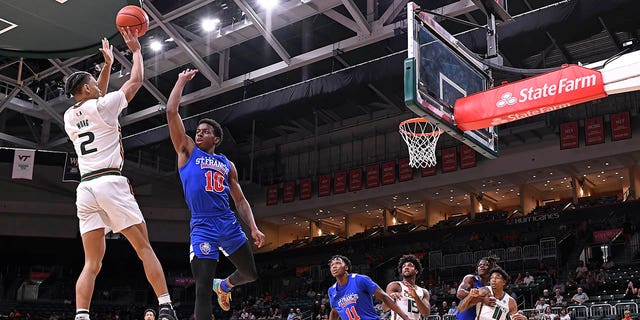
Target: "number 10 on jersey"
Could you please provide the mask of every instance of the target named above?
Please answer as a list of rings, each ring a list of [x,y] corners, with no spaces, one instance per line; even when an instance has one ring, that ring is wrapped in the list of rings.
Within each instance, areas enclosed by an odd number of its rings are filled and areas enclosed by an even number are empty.
[[[211,170],[205,172],[206,183],[205,190],[209,192],[214,191],[219,193],[224,191],[224,176],[220,173],[216,171],[217,172],[209,171]]]

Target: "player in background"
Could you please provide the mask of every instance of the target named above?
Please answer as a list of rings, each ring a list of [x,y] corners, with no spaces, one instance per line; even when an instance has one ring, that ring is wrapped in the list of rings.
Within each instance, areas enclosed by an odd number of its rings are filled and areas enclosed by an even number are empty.
[[[386,293],[393,298],[400,309],[405,311],[412,320],[418,320],[421,316],[426,319],[430,313],[430,293],[425,289],[416,285],[416,276],[422,272],[422,267],[420,261],[413,255],[404,255],[399,259],[398,266],[398,270],[402,277],[402,281],[393,281],[388,284],[386,289]],[[392,311],[391,320],[398,320],[399,318],[396,312]],[[389,309],[385,304],[385,311]]]
[[[97,81],[91,74],[81,71],[73,73],[65,80],[65,92],[76,100],[75,104],[64,113],[65,130],[73,144],[77,154],[81,180],[77,188],[77,213],[85,257],[84,266],[76,284],[76,320],[89,320],[89,308],[97,276],[100,270],[106,247],[104,235],[110,231],[122,233],[134,248],[143,265],[146,276],[158,298],[160,308],[158,320],[175,320],[176,316],[172,307],[163,270],[150,244],[145,220],[133,195],[128,179],[121,175],[124,158],[118,117],[139,90],[143,82],[143,60],[137,30],[133,35],[128,28],[120,30],[125,42],[134,57],[130,77],[119,90],[106,94],[113,60],[113,48],[105,37],[102,41],[102,53],[105,61]]]
[[[458,311],[465,311],[471,306],[476,305],[476,320],[527,320],[524,315],[518,313],[516,300],[504,291],[504,287],[509,279],[508,275],[501,267],[495,267],[490,272],[490,285],[479,288],[473,288],[464,300],[463,299],[458,307]],[[495,297],[495,303],[493,306],[484,303],[484,297],[491,296]]]
[[[259,248],[264,244],[265,236],[256,225],[251,208],[241,189],[235,165],[223,155],[214,153],[216,146],[220,144],[223,138],[222,128],[216,121],[209,119],[200,119],[194,138],[187,136],[183,122],[178,111],[181,96],[186,83],[193,79],[198,70],[188,69],[180,73],[167,102],[167,118],[171,139],[178,156],[178,169],[182,182],[185,199],[191,212],[190,230],[190,263],[196,285],[195,320],[211,320],[212,304],[211,300],[212,290],[217,294],[220,307],[226,311],[230,310],[231,291],[233,287],[255,281],[258,277],[251,245],[230,207],[230,199],[234,201],[239,217],[249,226],[255,245]],[[220,251],[238,268],[227,279],[214,279]]]
[[[351,262],[347,257],[340,255],[335,255],[329,260],[330,272],[337,282],[328,289],[328,293],[331,309],[329,316],[329,320],[336,320],[339,318],[343,320],[379,320],[380,318],[374,307],[372,296],[380,300],[403,319],[408,320],[412,319],[396,304],[392,298],[367,276],[354,273],[347,273],[351,268]]]
[[[457,290],[457,297],[462,301],[469,293],[471,289],[485,286],[489,284],[490,274],[490,270],[496,267],[496,260],[492,257],[483,257],[478,261],[476,274],[469,274],[464,277]],[[467,310],[463,311],[458,307],[457,320],[473,320],[476,315],[475,305],[471,305]],[[491,296],[486,296],[484,303],[491,306],[495,304],[495,298]]]

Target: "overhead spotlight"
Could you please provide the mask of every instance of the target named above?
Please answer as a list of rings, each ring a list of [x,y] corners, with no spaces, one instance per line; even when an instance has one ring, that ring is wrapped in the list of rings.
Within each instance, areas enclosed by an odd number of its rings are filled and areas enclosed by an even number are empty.
[[[154,51],[158,51],[162,50],[163,46],[161,42],[157,40],[154,40],[150,42],[149,47]]]
[[[202,29],[207,32],[210,32],[216,30],[216,29],[220,23],[220,20],[216,18],[206,18],[202,20],[201,25]]]
[[[278,4],[278,0],[259,0],[258,3],[264,8],[268,10],[272,9]]]

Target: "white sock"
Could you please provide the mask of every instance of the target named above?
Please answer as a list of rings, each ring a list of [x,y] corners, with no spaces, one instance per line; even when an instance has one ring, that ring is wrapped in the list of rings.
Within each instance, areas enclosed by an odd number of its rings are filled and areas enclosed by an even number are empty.
[[[89,310],[85,309],[77,309],[76,311],[75,320],[88,320],[90,319],[89,314]]]
[[[159,296],[158,295],[158,299],[159,305],[169,304],[170,306],[171,302],[170,296],[167,292],[166,294],[163,294]]]

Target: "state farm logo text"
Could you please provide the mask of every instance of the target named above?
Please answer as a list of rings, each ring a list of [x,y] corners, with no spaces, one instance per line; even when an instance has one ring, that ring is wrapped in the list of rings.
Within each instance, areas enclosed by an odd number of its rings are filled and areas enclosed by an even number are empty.
[[[501,95],[501,99],[496,102],[496,107],[501,108],[508,106],[513,105],[517,102],[524,103],[522,102],[533,101],[540,99],[554,96],[594,86],[597,84],[597,79],[595,74],[590,75],[573,79],[561,78],[557,83],[551,84],[545,84],[541,87],[530,87],[521,89],[519,93],[519,98],[513,96],[512,92],[506,92]]]

